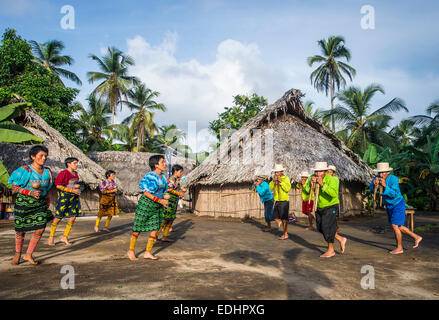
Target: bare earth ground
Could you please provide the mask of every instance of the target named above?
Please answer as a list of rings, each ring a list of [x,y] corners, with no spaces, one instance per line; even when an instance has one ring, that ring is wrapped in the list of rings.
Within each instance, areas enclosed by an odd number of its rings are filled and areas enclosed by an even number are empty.
[[[395,241],[384,214],[377,217],[358,217],[339,222],[342,234],[348,238],[346,252],[340,255],[338,243],[334,244],[338,255],[330,259],[322,259],[318,256],[327,249],[321,233],[305,230],[305,221],[295,224],[289,224],[289,239],[284,241],[276,240],[280,233],[277,229],[271,233],[262,232],[263,223],[251,220],[215,219],[184,214],[178,216],[174,224],[176,231],[169,235],[177,241],[173,243],[156,243],[152,252],[160,259],[155,261],[143,259],[147,235],[142,233],[137,242],[136,251],[139,261],[130,261],[126,256],[130,239],[133,214],[125,214],[113,219],[110,226],[112,233],[93,232],[94,218],[79,218],[72,229],[70,240],[75,243],[70,247],[58,242],[54,248],[47,245],[48,227],[33,256],[43,263],[35,267],[24,261],[17,267],[10,264],[14,250],[14,232],[12,223],[0,224],[0,299],[218,299],[439,299],[439,233],[421,233],[424,239],[418,249],[412,249],[413,243],[411,238],[404,236],[405,254],[392,256],[387,252],[394,248]],[[373,266],[375,273],[375,289],[365,290],[361,288],[361,268],[365,265]],[[61,289],[60,282],[65,275],[60,272],[63,265],[73,265],[75,273],[75,289]],[[416,215],[416,225],[439,223],[439,215]],[[58,226],[55,239],[59,239],[64,230],[65,221]],[[31,235],[26,234],[25,250]]]

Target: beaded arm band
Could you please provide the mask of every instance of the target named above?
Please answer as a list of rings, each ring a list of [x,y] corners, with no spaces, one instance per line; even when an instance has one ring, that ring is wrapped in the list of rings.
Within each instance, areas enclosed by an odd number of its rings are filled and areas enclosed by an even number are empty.
[[[169,193],[175,195],[180,196],[180,193],[178,191],[172,190],[167,193]]]
[[[73,190],[69,188],[59,185],[56,187],[62,191],[72,193]]]
[[[12,185],[12,188],[13,192],[18,193],[29,196],[31,195],[31,191],[17,186],[16,185]]]

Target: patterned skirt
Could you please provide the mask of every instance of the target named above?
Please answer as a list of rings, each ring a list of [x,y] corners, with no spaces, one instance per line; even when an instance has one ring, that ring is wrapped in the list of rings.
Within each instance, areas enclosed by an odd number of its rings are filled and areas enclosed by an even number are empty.
[[[45,228],[47,223],[53,219],[53,215],[48,208],[47,202],[47,198],[43,197],[39,199],[29,196],[18,194],[15,202],[14,211],[14,224],[16,232],[25,232],[32,231]]]
[[[79,196],[75,194],[66,192],[60,191],[55,213],[55,218],[59,218],[61,219],[66,217],[67,218],[80,216],[82,213]]]
[[[116,196],[113,192],[113,194],[102,194],[100,201],[100,206],[98,214],[98,217],[118,215],[119,211]]]
[[[164,220],[175,220],[176,216],[177,207],[179,199],[180,198],[176,195],[170,194],[170,198],[168,202],[168,207],[165,207],[164,210]]]
[[[155,202],[143,195],[142,195],[139,200],[136,210],[133,227],[133,232],[142,232],[155,231],[159,230],[161,224],[163,220],[163,206],[159,203]]]

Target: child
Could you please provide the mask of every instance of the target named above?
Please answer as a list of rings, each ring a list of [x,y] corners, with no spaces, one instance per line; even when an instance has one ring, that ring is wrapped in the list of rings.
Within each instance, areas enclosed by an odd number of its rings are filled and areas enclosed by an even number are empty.
[[[48,239],[48,243],[50,246],[54,246],[54,235],[58,224],[64,217],[69,219],[67,223],[63,237],[59,240],[67,245],[71,245],[68,239],[69,234],[77,216],[80,216],[82,212],[80,202],[79,196],[81,192],[80,189],[78,172],[76,172],[79,160],[73,157],[65,158],[65,165],[67,169],[60,172],[56,178],[54,183],[59,191],[59,195],[55,213],[55,218],[51,226],[50,235]]]
[[[133,232],[130,242],[130,246],[127,254],[130,260],[137,260],[134,250],[136,242],[140,232],[146,232],[151,231],[148,240],[144,258],[154,260],[158,259],[151,252],[153,246],[156,239],[156,235],[163,220],[163,206],[168,206],[168,200],[163,199],[165,193],[167,189],[167,181],[165,176],[163,173],[166,169],[166,163],[163,155],[155,155],[150,157],[149,164],[152,171],[145,175],[140,182],[139,187],[143,192],[143,193],[139,200],[136,210],[133,226]]]
[[[94,228],[95,232],[99,232],[99,224],[102,217],[104,216],[108,217],[106,219],[105,226],[103,229],[104,231],[111,232],[108,228],[111,220],[113,216],[118,214],[119,212],[117,200],[116,198],[117,186],[114,180],[116,172],[112,170],[108,170],[105,174],[106,178],[99,186],[99,189],[101,192],[100,206],[96,223]]]
[[[164,220],[157,234],[157,239],[160,234],[161,230],[164,230],[163,234],[164,236],[159,240],[166,242],[175,242],[167,237],[170,231],[170,229],[176,217],[177,206],[179,199],[183,197],[184,193],[181,189],[180,180],[183,171],[183,167],[179,165],[174,165],[171,170],[172,174],[168,180],[168,184],[167,193],[170,197],[168,207],[164,209]]]

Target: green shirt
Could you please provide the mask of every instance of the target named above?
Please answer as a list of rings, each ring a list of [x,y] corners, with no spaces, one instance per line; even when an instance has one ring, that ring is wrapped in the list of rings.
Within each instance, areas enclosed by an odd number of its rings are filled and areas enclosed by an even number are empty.
[[[319,193],[317,208],[323,208],[337,204],[339,204],[338,191],[339,193],[339,180],[337,177],[326,174],[323,180],[323,186],[320,186]],[[311,176],[307,181],[303,189],[307,192],[310,192],[310,180]]]
[[[304,187],[302,187],[301,197],[304,202],[309,201],[310,197],[310,190],[306,191]],[[301,183],[298,183],[296,187],[299,189],[301,188]],[[314,200],[315,197],[314,192],[310,200]],[[308,183],[309,177],[305,183],[305,184]]]
[[[275,188],[274,180],[270,182],[269,186],[271,190],[274,190],[274,200],[277,201],[289,201],[289,196],[288,192],[290,191],[291,187],[290,179],[285,175],[282,175],[281,178],[282,182],[279,183],[279,187],[280,188]],[[279,189],[279,193],[278,195],[278,190]]]

